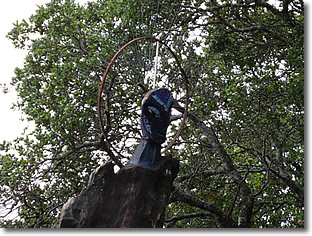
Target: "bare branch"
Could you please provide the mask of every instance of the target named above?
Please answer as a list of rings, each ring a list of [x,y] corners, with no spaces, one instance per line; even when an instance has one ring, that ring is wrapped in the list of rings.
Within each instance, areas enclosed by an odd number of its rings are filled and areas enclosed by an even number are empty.
[[[216,153],[220,156],[223,163],[225,169],[225,173],[231,178],[236,185],[240,187],[240,191],[241,199],[242,206],[239,215],[239,227],[249,227],[251,223],[251,217],[253,205],[254,198],[250,190],[248,185],[245,180],[238,172],[234,166],[233,162],[223,146],[222,146],[213,130],[209,127],[201,120],[193,114],[189,112],[187,117],[193,122],[195,126],[199,128],[207,138],[209,143],[213,148]],[[181,112],[185,111],[176,101],[173,105],[174,108]]]
[[[207,170],[200,172],[196,173],[195,176],[211,176],[216,175],[223,174],[225,173],[225,169],[223,168],[218,168],[220,169],[215,169]],[[181,182],[191,177],[192,176],[194,176],[194,174],[187,174],[177,177],[175,181],[180,182]]]
[[[236,223],[215,204],[214,203],[206,202],[190,194],[183,190],[183,189],[180,185],[174,184],[175,189],[172,194],[172,198],[176,201],[181,201],[186,203],[192,206],[205,210],[209,212],[213,215],[216,220],[219,227],[226,228],[234,228],[238,227]]]
[[[206,217],[208,216],[214,218],[214,216],[209,212],[194,212],[196,213],[192,213],[176,216],[175,216],[171,218],[164,221],[164,223],[168,225],[176,223],[178,221],[185,219],[200,217]]]

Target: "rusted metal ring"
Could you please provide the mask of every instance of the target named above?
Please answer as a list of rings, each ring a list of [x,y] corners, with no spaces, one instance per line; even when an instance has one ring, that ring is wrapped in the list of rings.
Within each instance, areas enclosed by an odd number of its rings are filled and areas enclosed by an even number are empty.
[[[102,78],[101,86],[100,87],[98,97],[98,115],[100,127],[102,133],[109,147],[113,149],[114,151],[120,155],[121,155],[109,141],[109,140],[105,131],[101,113],[101,97],[107,75],[111,67],[114,62],[124,49],[128,48],[127,47],[135,42],[142,40],[152,40],[158,42],[166,47],[174,58],[180,70],[182,76],[184,80],[184,83],[186,91],[186,100],[185,109],[183,117],[183,119],[179,128],[179,129],[173,139],[168,145],[162,152],[163,153],[167,152],[172,146],[180,134],[186,121],[187,115],[188,115],[189,95],[188,80],[184,70],[183,69],[176,55],[171,49],[171,48],[162,41],[159,39],[152,37],[146,36],[142,36],[144,37],[139,37],[132,40],[127,43],[122,47],[119,50],[114,56],[111,60],[107,67],[105,72]]]

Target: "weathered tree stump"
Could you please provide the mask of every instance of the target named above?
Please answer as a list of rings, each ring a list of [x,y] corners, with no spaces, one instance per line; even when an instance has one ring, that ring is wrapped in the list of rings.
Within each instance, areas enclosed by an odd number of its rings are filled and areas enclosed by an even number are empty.
[[[140,228],[161,227],[160,219],[166,208],[172,188],[172,183],[178,172],[179,166],[178,161],[168,157],[162,157],[155,168],[145,168],[140,166],[128,164],[115,173],[113,169],[114,165],[110,162],[98,167],[91,175],[86,189],[82,191],[78,197],[69,199],[62,209],[60,219],[56,226],[59,228],[87,228],[91,227],[114,228]]]

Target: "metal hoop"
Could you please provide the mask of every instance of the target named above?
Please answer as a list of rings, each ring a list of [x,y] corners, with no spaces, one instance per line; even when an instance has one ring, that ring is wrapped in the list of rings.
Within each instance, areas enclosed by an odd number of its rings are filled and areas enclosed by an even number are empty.
[[[186,75],[176,55],[171,49],[171,48],[159,39],[152,37],[146,36],[142,36],[144,37],[139,37],[132,40],[127,43],[122,47],[119,50],[114,56],[111,60],[107,67],[102,79],[101,85],[99,90],[98,99],[98,115],[100,127],[102,133],[109,147],[110,147],[117,153],[122,156],[109,141],[109,140],[105,131],[101,113],[101,97],[105,82],[108,73],[111,67],[114,62],[124,49],[125,49],[130,45],[137,41],[142,40],[152,40],[157,42],[165,46],[166,48],[171,54],[175,59],[176,62],[184,79],[184,83],[186,91],[186,100],[185,109],[183,117],[183,119],[179,128],[179,129],[173,139],[168,145],[162,152],[163,153],[167,152],[172,146],[180,134],[186,121],[187,115],[188,115],[189,95],[188,80]]]

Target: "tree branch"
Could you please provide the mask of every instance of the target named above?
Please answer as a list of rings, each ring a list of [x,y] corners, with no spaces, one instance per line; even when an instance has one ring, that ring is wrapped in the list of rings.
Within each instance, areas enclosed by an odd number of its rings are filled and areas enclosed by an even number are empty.
[[[179,185],[175,183],[174,184],[175,189],[172,193],[171,199],[172,197],[173,201],[179,201],[187,203],[187,204],[207,211],[211,213],[211,214],[216,220],[219,227],[226,228],[238,228],[237,224],[233,221],[233,219],[223,212],[216,204],[212,203],[206,202],[188,193]]]
[[[220,143],[216,135],[213,130],[209,127],[201,120],[189,111],[188,118],[194,123],[195,127],[198,127],[206,136],[210,144],[213,148],[216,153],[220,156],[225,168],[225,172],[233,181],[236,185],[240,187],[241,202],[242,206],[239,215],[239,221],[238,223],[239,227],[249,227],[251,223],[251,218],[253,206],[254,199],[253,195],[250,190],[248,185],[245,180],[238,172],[235,168],[233,163],[229,155],[224,148]],[[173,105],[174,108],[181,112],[184,112],[184,108],[180,106],[177,102],[174,102]]]
[[[277,164],[278,171],[274,171],[273,169],[270,169],[271,172],[282,179],[293,192],[297,194],[300,200],[302,205],[304,205],[304,190],[292,180],[290,174],[285,169],[283,165],[282,154],[282,147],[278,145],[273,142],[274,147],[275,145],[276,153],[276,157],[275,161]]]
[[[289,14],[288,8],[290,1],[288,0],[283,0],[283,8],[281,11],[274,7],[274,6],[263,0],[256,0],[256,4],[257,6],[261,6],[266,8],[274,14],[278,16],[291,26],[294,26],[294,24],[298,24]]]
[[[204,212],[198,212],[192,213],[176,216],[173,217],[164,221],[164,222],[168,227],[168,225],[176,223],[178,221],[185,219],[200,217],[204,217],[208,216],[214,218],[214,217],[210,212],[206,211]]]
[[[223,168],[218,168],[220,169],[215,169],[207,170],[200,172],[196,173],[195,176],[211,176],[220,174],[224,174],[225,173],[225,169]],[[187,174],[177,177],[175,181],[177,182],[181,182],[191,177],[192,176],[194,176],[194,174]]]

